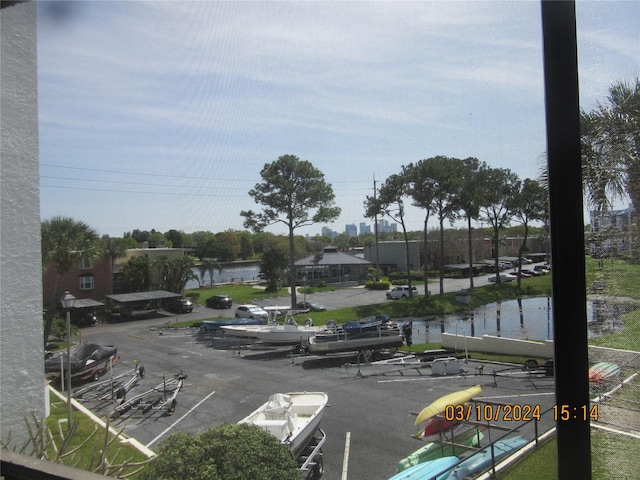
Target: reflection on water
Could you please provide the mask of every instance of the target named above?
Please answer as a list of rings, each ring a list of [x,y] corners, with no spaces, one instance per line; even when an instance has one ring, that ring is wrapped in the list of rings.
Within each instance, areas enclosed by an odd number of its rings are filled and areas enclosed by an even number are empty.
[[[539,297],[498,302],[477,308],[472,312],[447,316],[425,321],[414,321],[412,332],[414,343],[441,342],[443,332],[465,336],[478,337],[488,335],[527,340],[553,340],[553,319],[551,298]],[[630,310],[629,306],[624,306],[598,301],[588,302],[587,317],[588,338],[598,336],[621,329],[623,325],[619,317]],[[578,319],[564,319],[564,321],[578,322]],[[576,328],[584,328],[584,325],[576,324]]]

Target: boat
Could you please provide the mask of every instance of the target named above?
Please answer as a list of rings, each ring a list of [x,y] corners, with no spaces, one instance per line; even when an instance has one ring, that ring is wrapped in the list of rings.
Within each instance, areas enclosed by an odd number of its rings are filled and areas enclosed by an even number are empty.
[[[283,323],[279,325],[275,319],[271,320],[267,325],[255,326],[256,325],[240,326],[221,326],[225,333],[236,336],[255,338],[263,343],[279,345],[295,345],[308,342],[309,338],[313,336],[325,327],[314,327],[308,319],[301,327],[296,321],[292,314],[287,312]]]
[[[265,321],[259,318],[253,319],[242,317],[237,318],[228,318],[212,320],[203,320],[200,327],[200,333],[215,332],[220,331],[223,327],[230,326],[239,326],[243,328],[247,326],[265,326]]]
[[[459,435],[455,435],[450,441],[435,442],[430,442],[399,461],[397,469],[397,472],[401,472],[418,464],[433,460],[447,456],[457,456],[464,453],[469,449],[466,447],[474,447],[480,443],[484,437],[483,433],[475,429],[468,429]]]
[[[414,425],[418,425],[423,422],[431,418],[444,412],[447,406],[454,406],[463,404],[469,401],[482,392],[482,388],[480,385],[476,385],[467,389],[455,392],[441,397],[423,409],[418,415],[415,421]]]
[[[460,462],[457,456],[447,456],[441,458],[417,464],[390,477],[389,480],[429,480],[433,479],[442,480],[448,476],[452,468]]]
[[[610,362],[599,362],[590,367],[589,372],[589,381],[592,383],[599,383],[612,377],[618,374],[619,370],[619,366],[617,364]]]
[[[375,317],[354,321],[350,321],[340,325],[328,323],[323,330],[319,330],[315,335],[309,338],[308,351],[313,354],[321,354],[367,350],[378,350],[388,348],[396,348],[403,345],[403,338],[397,324],[386,319],[381,320]]]
[[[295,458],[299,456],[312,439],[318,428],[328,401],[328,395],[324,392],[293,392],[289,393],[277,393],[270,396],[268,401],[239,422],[239,424],[251,424],[263,429],[278,439],[282,444],[287,446]]]
[[[480,450],[464,460],[447,476],[443,479],[450,480],[461,480],[469,476],[478,474],[490,467],[493,461],[497,461],[524,446],[528,441],[521,436],[499,440],[493,443],[493,455],[491,445]]]
[[[101,373],[109,368],[111,363],[117,360],[117,347],[113,345],[107,345],[92,343],[87,343],[74,346],[70,350],[70,364],[71,376],[85,379],[93,377],[97,379]],[[67,351],[65,350],[59,354],[51,356],[45,361],[45,373],[50,377],[55,377],[67,374]],[[64,367],[64,374],[60,373]]]

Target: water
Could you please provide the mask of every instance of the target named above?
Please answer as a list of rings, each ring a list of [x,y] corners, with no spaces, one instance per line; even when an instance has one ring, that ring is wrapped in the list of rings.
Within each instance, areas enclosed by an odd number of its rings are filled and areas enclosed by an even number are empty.
[[[254,264],[255,265],[246,265],[223,268],[222,272],[219,272],[218,269],[214,269],[213,276],[214,283],[227,283],[245,281],[251,281],[258,280],[259,266]],[[209,285],[211,281],[209,272],[205,272],[204,278],[201,277],[201,273],[199,267],[195,267],[191,269],[201,280],[201,285]],[[197,280],[190,280],[186,285],[185,289],[197,289],[200,285]]]
[[[419,320],[413,322],[412,334],[414,343],[422,343],[441,342],[443,333],[480,337],[487,335],[526,340],[553,340],[553,326],[552,303],[550,298],[542,297],[498,302],[479,307],[472,312],[447,316],[431,320]],[[587,315],[587,325],[589,338],[620,330],[623,325],[619,316],[629,309],[601,302],[588,302]]]

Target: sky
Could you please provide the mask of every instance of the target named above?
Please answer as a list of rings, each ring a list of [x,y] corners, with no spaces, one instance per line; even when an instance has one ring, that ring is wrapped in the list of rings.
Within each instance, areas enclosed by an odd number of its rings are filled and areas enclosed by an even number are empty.
[[[261,210],[247,192],[261,181],[260,170],[287,153],[312,163],[332,186],[341,216],[327,227],[342,233],[346,224],[373,223],[364,216],[363,201],[380,183],[407,164],[438,155],[459,158],[475,157],[495,168],[509,168],[523,178],[537,178],[544,163],[546,144],[541,20],[539,1],[475,1],[353,2],[136,1],[38,2],[38,79],[41,219],[62,215],[86,222],[101,235],[120,236],[133,230],[223,231],[244,229],[240,210]],[[590,110],[605,100],[609,86],[618,81],[632,82],[640,73],[640,3],[636,1],[576,1],[581,109]],[[408,230],[422,230],[423,213],[413,206],[407,210]],[[326,224],[318,224],[296,231],[314,236]],[[287,232],[282,224],[266,229],[277,234]]]

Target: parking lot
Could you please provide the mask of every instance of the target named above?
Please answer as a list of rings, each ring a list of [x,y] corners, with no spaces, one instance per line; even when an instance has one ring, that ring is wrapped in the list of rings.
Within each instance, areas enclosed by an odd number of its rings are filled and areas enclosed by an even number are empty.
[[[416,413],[440,396],[478,384],[484,386],[479,400],[517,404],[541,405],[542,411],[552,406],[554,397],[552,378],[543,376],[528,377],[517,367],[474,362],[462,363],[463,372],[459,375],[433,376],[426,365],[358,365],[353,356],[301,357],[292,356],[282,349],[246,345],[247,342],[198,333],[196,329],[164,329],[164,321],[173,322],[171,318],[99,325],[83,330],[83,341],[116,344],[121,357],[114,367],[114,374],[133,369],[137,360],[145,369],[145,376],[128,395],[147,390],[180,373],[189,375],[178,395],[175,412],[169,417],[164,410],[131,411],[115,420],[115,427],[125,427],[125,433],[155,450],[167,436],[179,431],[198,433],[226,422],[235,423],[266,401],[271,393],[297,391],[323,391],[328,393],[329,403],[321,425],[327,436],[324,452],[325,479],[386,479],[395,472],[398,461],[421,446],[422,442],[412,437],[418,428],[413,426]],[[108,401],[86,405],[101,415],[107,415],[114,406]],[[340,301],[357,301],[366,290],[349,289]],[[516,426],[515,422],[498,418],[492,424],[508,429]],[[201,308],[179,319],[202,318],[208,309]],[[488,438],[496,439],[505,433],[502,429],[490,429]],[[540,433],[552,425],[551,418],[541,421]],[[526,427],[520,433],[533,438],[533,427]],[[322,303],[330,302],[315,298]]]

